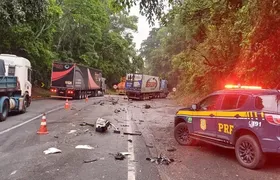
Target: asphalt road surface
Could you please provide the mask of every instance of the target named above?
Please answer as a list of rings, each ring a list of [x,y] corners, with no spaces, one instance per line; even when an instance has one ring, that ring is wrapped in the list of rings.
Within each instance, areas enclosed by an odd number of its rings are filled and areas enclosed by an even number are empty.
[[[174,115],[179,108],[171,99],[160,99],[148,101],[136,101],[130,102],[122,96],[104,96],[106,97],[90,98],[88,103],[83,100],[70,101],[71,109],[64,110],[64,101],[55,99],[34,101],[26,114],[13,114],[5,121],[0,123],[0,180],[108,180],[159,180],[214,179],[227,179],[231,180],[240,179],[260,179],[265,180],[280,179],[280,157],[276,155],[270,155],[268,161],[263,169],[254,171],[243,168],[236,161],[234,151],[203,144],[197,146],[185,147],[178,145],[173,138],[173,123]],[[114,127],[109,128],[105,133],[96,132],[94,127],[80,125],[84,122],[94,124],[99,117],[108,120],[121,130],[120,134],[114,133]],[[36,133],[40,126],[42,114],[46,112],[48,135],[40,135]],[[152,158],[160,156],[159,155],[175,161],[168,165],[147,161],[146,158]],[[61,153],[47,155],[42,152],[52,147],[60,149]],[[115,160],[114,155],[119,152],[127,153],[124,160]],[[76,145],[89,145],[94,149],[76,149]],[[124,132],[140,133],[143,135],[124,135]],[[146,109],[144,104],[149,104],[151,108]],[[111,103],[118,100],[117,104]],[[83,161],[94,161],[89,163]]]

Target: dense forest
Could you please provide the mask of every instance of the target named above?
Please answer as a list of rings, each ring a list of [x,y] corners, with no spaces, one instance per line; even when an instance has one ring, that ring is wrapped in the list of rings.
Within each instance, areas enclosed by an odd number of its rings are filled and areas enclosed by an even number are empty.
[[[95,0],[1,0],[0,5],[0,53],[10,53],[25,57],[31,60],[33,68],[34,83],[42,81],[48,83],[50,69],[52,61],[57,60],[80,63],[101,69],[108,80],[109,85],[118,81],[121,76],[128,72],[142,71],[145,62],[145,73],[160,76],[169,80],[171,88],[176,86],[179,94],[205,94],[217,89],[223,88],[226,83],[239,83],[249,85],[258,85],[268,88],[280,87],[280,21],[280,0],[151,0],[109,0],[105,1]],[[149,36],[142,44],[139,55],[134,46],[132,32],[137,30],[137,17],[128,16],[129,8],[139,4],[141,13],[146,16],[152,26],[157,19],[160,23],[160,27],[152,29]],[[169,11],[164,10],[169,7]]]
[[[143,60],[136,52],[133,40],[132,32],[137,30],[137,17],[132,17],[128,16],[127,10],[117,5],[114,1],[84,0],[1,0],[0,5],[0,53],[13,54],[24,57],[30,60],[32,64],[34,85],[42,82],[48,85],[50,81],[51,64],[53,61],[74,62],[101,69],[109,85],[119,81],[120,77],[124,75],[128,72],[133,72],[143,68]]]
[[[280,0],[188,0],[181,3],[173,3],[172,9],[161,17],[161,26],[152,30],[148,38],[142,43],[141,54],[145,60],[148,67],[147,73],[161,76],[170,80],[173,86],[178,86],[178,95],[183,94],[187,94],[196,96],[208,93],[214,90],[223,88],[226,83],[239,83],[249,85],[259,85],[265,88],[280,88]]]

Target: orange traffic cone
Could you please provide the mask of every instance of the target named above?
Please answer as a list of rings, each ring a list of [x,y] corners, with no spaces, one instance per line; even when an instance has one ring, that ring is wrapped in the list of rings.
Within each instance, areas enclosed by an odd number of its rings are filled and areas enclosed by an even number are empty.
[[[88,102],[88,95],[86,95],[85,103],[86,102]]]
[[[37,132],[37,134],[48,134],[47,125],[46,121],[46,117],[45,114],[43,114],[41,122],[40,128]]]
[[[66,100],[64,108],[67,109],[71,108],[70,107],[68,100],[67,98]]]

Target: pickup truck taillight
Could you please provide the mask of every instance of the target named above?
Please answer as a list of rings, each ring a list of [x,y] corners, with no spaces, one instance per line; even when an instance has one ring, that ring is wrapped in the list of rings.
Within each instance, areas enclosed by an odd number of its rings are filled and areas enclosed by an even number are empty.
[[[266,121],[270,123],[271,124],[276,125],[280,125],[280,115],[270,114],[265,114],[265,117]]]

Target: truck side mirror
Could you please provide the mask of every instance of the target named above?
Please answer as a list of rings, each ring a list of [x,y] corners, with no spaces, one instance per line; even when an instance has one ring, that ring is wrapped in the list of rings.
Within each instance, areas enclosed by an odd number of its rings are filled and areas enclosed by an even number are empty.
[[[197,110],[197,106],[198,105],[194,104],[190,107],[194,110]]]

